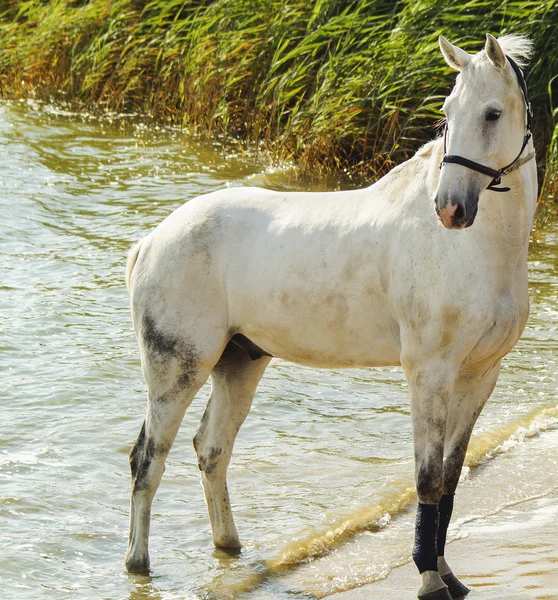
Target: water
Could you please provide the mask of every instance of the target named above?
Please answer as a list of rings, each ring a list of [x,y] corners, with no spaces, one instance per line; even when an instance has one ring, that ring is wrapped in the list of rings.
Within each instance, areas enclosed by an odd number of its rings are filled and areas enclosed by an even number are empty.
[[[381,577],[409,556],[412,491],[412,442],[406,384],[400,369],[318,371],[274,360],[268,368],[250,414],[239,435],[229,473],[229,487],[237,523],[245,548],[238,558],[214,550],[191,440],[208,394],[204,388],[187,413],[154,505],[151,538],[152,578],[128,576],[122,567],[127,541],[129,489],[128,452],[139,431],[145,408],[145,394],[123,280],[127,248],[188,198],[229,185],[290,186],[288,174],[267,172],[263,161],[172,131],[143,126],[124,117],[100,120],[29,103],[0,105],[0,266],[2,297],[0,344],[4,377],[0,445],[0,587],[9,598],[241,598],[296,598],[321,596]],[[499,385],[478,424],[469,461],[474,468],[463,485],[473,488],[486,464],[502,465],[504,455],[523,473],[520,485],[504,485],[508,469],[481,490],[487,499],[476,507],[473,493],[469,510],[489,514],[495,507],[552,489],[544,460],[521,470],[531,452],[515,452],[515,447],[536,448],[541,430],[554,430],[558,423],[556,369],[558,338],[558,225],[540,232],[530,257],[532,314],[524,337],[505,362]]]

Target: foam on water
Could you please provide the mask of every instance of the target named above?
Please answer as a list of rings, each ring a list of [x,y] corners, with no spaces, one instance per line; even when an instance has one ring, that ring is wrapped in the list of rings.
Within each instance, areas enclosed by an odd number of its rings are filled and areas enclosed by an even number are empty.
[[[527,439],[537,436],[542,432],[555,429],[558,425],[558,405],[549,407],[539,407],[530,413],[511,423],[506,425],[500,429],[496,429],[490,433],[477,436],[473,436],[467,454],[466,465],[469,469],[482,463],[495,458],[499,455],[507,452]]]

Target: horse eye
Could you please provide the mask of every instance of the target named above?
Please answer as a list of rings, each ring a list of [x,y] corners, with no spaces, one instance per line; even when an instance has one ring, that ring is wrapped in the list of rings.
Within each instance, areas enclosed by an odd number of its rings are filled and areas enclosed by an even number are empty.
[[[486,120],[489,121],[495,121],[499,119],[501,115],[501,111],[497,110],[489,110],[486,115]]]

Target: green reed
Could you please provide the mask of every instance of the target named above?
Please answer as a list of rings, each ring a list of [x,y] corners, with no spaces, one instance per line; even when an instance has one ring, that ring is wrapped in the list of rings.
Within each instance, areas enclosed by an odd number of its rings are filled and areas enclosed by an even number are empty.
[[[115,111],[138,111],[208,134],[232,135],[278,160],[295,160],[301,172],[332,171],[351,175],[378,176],[411,155],[421,144],[434,136],[433,122],[441,116],[439,109],[455,78],[438,53],[437,38],[440,32],[472,53],[482,48],[485,33],[524,33],[535,39],[537,55],[529,69],[528,82],[534,108],[538,159],[546,178],[542,190],[545,201],[558,197],[558,132],[552,94],[558,63],[555,36],[558,25],[558,0],[497,1],[485,0],[81,0],[0,0],[0,93],[5,97],[33,96],[42,99],[64,100]]]

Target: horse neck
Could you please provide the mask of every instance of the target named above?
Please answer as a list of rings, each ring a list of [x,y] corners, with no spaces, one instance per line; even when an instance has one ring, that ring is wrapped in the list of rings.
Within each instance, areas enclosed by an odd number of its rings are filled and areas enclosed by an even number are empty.
[[[536,166],[534,159],[505,177],[502,184],[510,188],[509,192],[495,192],[487,190],[481,197],[482,211],[479,211],[480,222],[485,230],[485,234],[490,236],[498,242],[496,247],[500,252],[502,262],[512,270],[518,265],[518,261],[526,262],[529,240],[534,218],[537,200]],[[526,149],[525,155],[532,151],[532,144]]]

